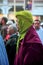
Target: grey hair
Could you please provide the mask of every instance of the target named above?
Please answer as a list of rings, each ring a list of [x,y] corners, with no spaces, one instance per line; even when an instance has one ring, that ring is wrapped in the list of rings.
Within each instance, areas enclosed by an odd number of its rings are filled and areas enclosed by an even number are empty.
[[[11,31],[12,28],[16,33],[18,29],[17,28],[16,24],[11,24],[13,25],[9,25],[8,29],[9,27]]]

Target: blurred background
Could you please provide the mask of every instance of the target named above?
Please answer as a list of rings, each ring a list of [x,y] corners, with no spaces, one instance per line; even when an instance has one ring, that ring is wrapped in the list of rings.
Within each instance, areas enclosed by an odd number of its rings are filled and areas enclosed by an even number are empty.
[[[0,18],[3,16],[5,16],[9,18],[13,18],[9,16],[11,16],[12,15],[14,19],[14,16],[13,16],[16,11],[27,10],[31,12],[33,16],[33,19],[36,19],[37,18],[41,20],[42,22],[43,20],[43,0],[0,0]]]

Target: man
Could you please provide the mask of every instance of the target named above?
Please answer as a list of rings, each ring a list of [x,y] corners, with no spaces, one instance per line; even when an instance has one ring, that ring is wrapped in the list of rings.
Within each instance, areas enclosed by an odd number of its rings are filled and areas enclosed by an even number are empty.
[[[6,51],[3,39],[2,38],[0,34],[0,65],[9,65],[9,64]]]
[[[39,37],[43,45],[43,31],[41,27],[40,26],[40,21],[39,20],[35,20],[34,22],[34,26],[38,35],[39,35]]]
[[[19,43],[18,46],[19,44],[18,51],[16,57],[14,61],[14,65],[37,65],[41,64],[42,59],[41,61],[42,55],[42,45],[39,37],[34,28],[32,22],[33,24],[33,21],[31,13],[27,11],[22,11],[17,14],[16,15],[19,21],[18,21],[20,29],[19,28],[20,35],[19,39]]]

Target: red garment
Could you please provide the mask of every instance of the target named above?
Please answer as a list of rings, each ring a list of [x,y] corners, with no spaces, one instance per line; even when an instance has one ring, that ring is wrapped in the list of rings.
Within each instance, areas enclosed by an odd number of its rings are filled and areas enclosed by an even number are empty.
[[[8,40],[10,37],[9,33],[7,36],[6,34],[5,40]]]

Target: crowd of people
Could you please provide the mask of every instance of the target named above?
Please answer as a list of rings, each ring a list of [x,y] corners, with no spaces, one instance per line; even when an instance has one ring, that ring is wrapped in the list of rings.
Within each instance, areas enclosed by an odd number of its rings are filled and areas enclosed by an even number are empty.
[[[13,20],[14,19],[8,20],[8,18],[4,17],[3,16],[0,22],[0,65],[40,65],[38,64],[43,65],[43,32],[42,25],[43,25],[39,20],[35,20],[33,23],[33,19],[32,16],[29,12],[23,11],[22,12],[23,16],[22,19],[24,16],[25,14],[25,18],[26,19],[27,18],[28,21],[26,21],[24,20],[23,22],[21,18],[19,19],[18,15],[19,17],[21,15],[20,12],[17,16],[17,21]],[[26,16],[27,13],[28,16],[30,16],[29,20],[28,17],[26,17]],[[26,14],[25,13],[24,15],[25,12]]]
[[[9,61],[9,64],[12,65],[13,65],[15,55],[16,51],[16,45],[18,37],[18,30],[17,25],[14,20],[9,20],[5,17],[4,16],[1,20],[0,25],[0,34],[2,37],[4,41],[7,53]],[[12,43],[13,43],[13,44],[12,45]],[[3,52],[3,51],[2,50],[2,52]],[[6,63],[6,65],[7,65],[7,64]]]

